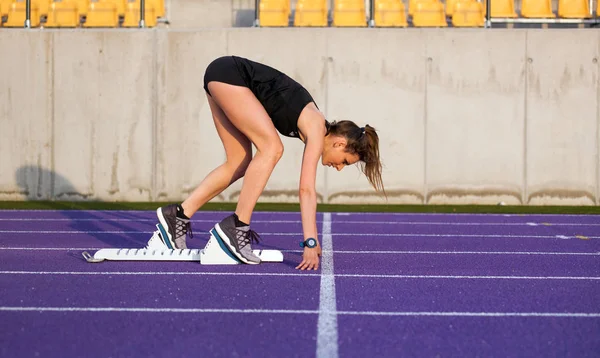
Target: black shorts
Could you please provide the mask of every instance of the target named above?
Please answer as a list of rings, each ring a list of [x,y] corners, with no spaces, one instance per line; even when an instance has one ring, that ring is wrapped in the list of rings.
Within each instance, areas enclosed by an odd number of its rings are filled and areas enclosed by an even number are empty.
[[[208,88],[208,83],[212,81],[222,82],[227,84],[248,87],[248,84],[240,74],[236,64],[232,56],[224,56],[217,59],[210,63],[205,72],[204,79],[204,89],[210,96],[210,92]]]
[[[280,71],[266,65],[236,56],[225,56],[216,59],[208,65],[204,77],[204,90],[211,96],[207,83],[214,81],[249,88],[263,106],[279,132],[286,136],[299,138],[299,131],[297,125],[298,118],[307,104],[314,101],[312,97],[304,87]]]

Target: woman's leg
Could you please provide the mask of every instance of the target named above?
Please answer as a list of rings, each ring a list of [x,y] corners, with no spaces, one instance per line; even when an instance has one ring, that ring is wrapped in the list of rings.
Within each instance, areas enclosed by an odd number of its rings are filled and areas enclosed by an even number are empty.
[[[208,174],[205,178],[191,194],[182,204],[183,209],[186,216],[190,217],[202,206],[244,175],[249,164],[252,158],[252,145],[250,140],[234,126],[223,111],[211,97],[207,95],[208,100],[217,132],[224,146],[226,154],[226,162],[218,167]]]
[[[252,142],[257,149],[257,153],[247,167],[238,203],[235,211],[240,221],[250,224],[251,216],[258,199],[262,193],[273,170],[283,153],[283,144],[267,112],[255,96],[247,87],[235,86],[219,82],[210,82],[208,86],[212,96],[217,105],[221,108],[231,123],[246,137]]]
[[[231,123],[223,111],[211,97],[207,95],[213,118],[218,134],[224,146],[226,154],[226,162],[212,171],[205,178],[182,204],[174,204],[163,207],[157,209],[157,214],[161,228],[161,232],[166,245],[170,248],[183,249],[187,248],[186,241],[186,236],[191,233],[190,218],[201,206],[220,193],[231,184],[243,176],[252,158],[252,145],[250,140]]]

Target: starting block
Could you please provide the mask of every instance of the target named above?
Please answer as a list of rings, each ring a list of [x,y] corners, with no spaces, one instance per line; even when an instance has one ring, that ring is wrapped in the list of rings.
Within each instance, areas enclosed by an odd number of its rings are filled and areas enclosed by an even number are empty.
[[[210,239],[203,249],[169,249],[164,242],[160,230],[157,224],[157,229],[154,233],[145,248],[120,249],[101,249],[91,255],[87,252],[81,253],[87,261],[93,263],[101,262],[105,260],[122,261],[194,261],[199,262],[204,265],[228,265],[245,264],[237,258],[220,239],[214,228],[210,232]],[[261,263],[266,262],[283,262],[283,255],[281,251],[277,250],[253,250],[254,254],[261,259]]]

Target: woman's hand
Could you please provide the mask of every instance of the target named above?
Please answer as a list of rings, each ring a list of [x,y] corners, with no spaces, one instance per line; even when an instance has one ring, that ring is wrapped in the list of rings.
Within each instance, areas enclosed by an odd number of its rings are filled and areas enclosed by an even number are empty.
[[[317,247],[311,248],[305,247],[304,249],[302,262],[295,269],[306,270],[317,270],[319,266],[320,257],[322,253],[321,247],[319,244]]]

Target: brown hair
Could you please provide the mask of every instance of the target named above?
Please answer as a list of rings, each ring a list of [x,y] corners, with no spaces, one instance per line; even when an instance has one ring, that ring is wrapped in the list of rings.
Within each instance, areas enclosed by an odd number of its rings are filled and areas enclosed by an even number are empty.
[[[376,191],[382,191],[385,193],[382,180],[382,167],[380,159],[379,144],[379,138],[375,129],[367,124],[363,128],[351,121],[345,120],[343,121],[335,121],[327,124],[327,134],[338,135],[347,139],[346,152],[353,154],[357,154],[361,163],[360,168]]]

